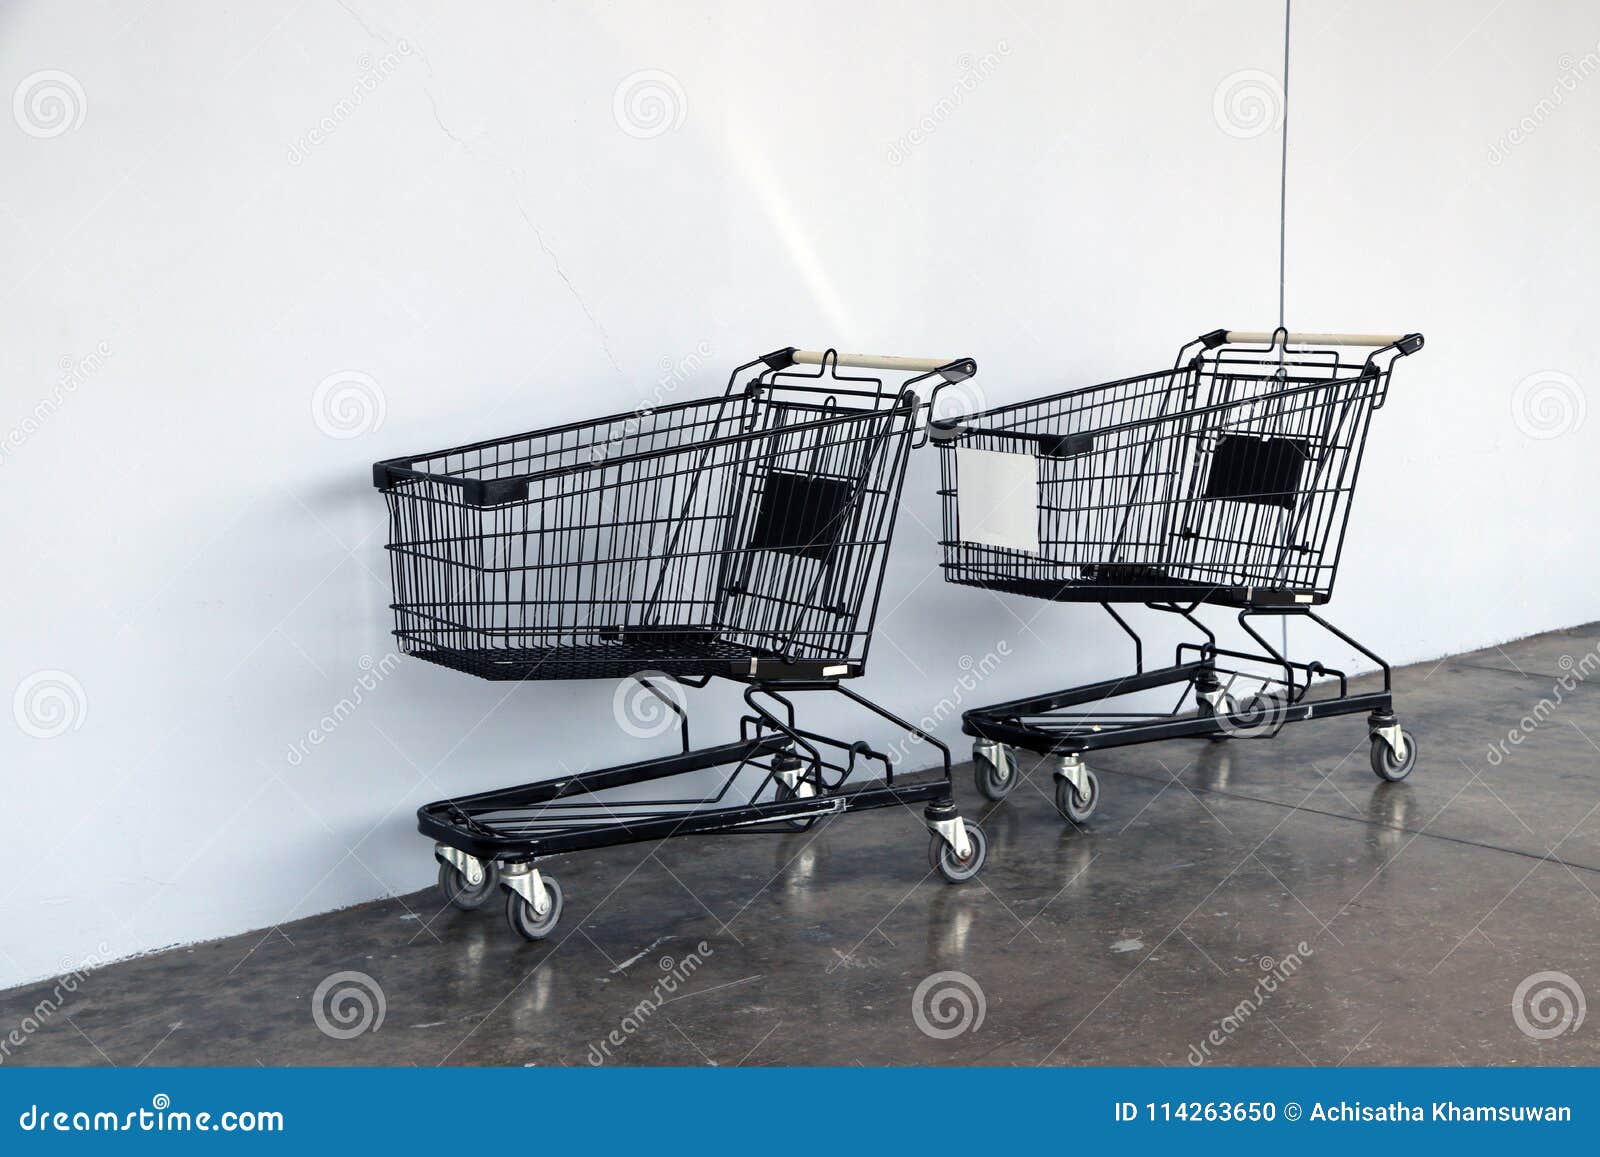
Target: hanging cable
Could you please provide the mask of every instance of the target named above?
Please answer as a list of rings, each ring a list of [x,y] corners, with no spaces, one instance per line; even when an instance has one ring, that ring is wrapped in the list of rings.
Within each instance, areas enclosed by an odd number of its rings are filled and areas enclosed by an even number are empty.
[[[1284,343],[1279,346],[1280,372],[1286,353],[1287,335],[1285,306],[1286,286],[1286,235],[1289,105],[1289,64],[1292,0],[1285,0],[1282,84],[1283,106],[1281,124],[1279,267],[1278,327],[1285,335]],[[1281,620],[1281,654],[1288,657],[1287,616]]]
[[[1289,61],[1292,0],[1285,0],[1283,63],[1283,110],[1281,124],[1279,275],[1278,328],[1285,328],[1286,243],[1287,188],[1289,112]]]

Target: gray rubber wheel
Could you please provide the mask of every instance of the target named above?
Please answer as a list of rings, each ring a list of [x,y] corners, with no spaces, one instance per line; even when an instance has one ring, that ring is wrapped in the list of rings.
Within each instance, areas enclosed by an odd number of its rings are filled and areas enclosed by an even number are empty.
[[[499,881],[499,872],[497,864],[491,861],[485,865],[483,880],[475,887],[469,885],[461,871],[453,865],[440,859],[437,881],[438,891],[447,903],[463,911],[477,910],[485,905],[496,893]]]
[[[564,899],[562,891],[556,879],[546,876],[543,881],[551,901],[548,911],[541,917],[536,914],[533,907],[515,891],[507,890],[507,920],[514,932],[526,940],[533,941],[543,940],[553,932],[563,911]]]
[[[1100,788],[1098,778],[1092,769],[1084,769],[1088,788],[1087,793],[1081,794],[1071,782],[1057,776],[1055,790],[1055,800],[1058,811],[1069,821],[1080,824],[1085,822],[1092,816],[1098,804]]]
[[[988,800],[998,802],[1007,798],[1014,788],[1019,778],[1016,758],[1009,748],[1001,746],[999,750],[1001,765],[997,766],[975,746],[973,756],[975,785],[979,793]]]
[[[987,855],[987,840],[980,826],[966,821],[965,828],[971,848],[967,859],[958,859],[948,843],[937,833],[933,833],[930,840],[929,853],[930,866],[940,874],[948,883],[963,883],[976,877],[983,868]]]
[[[1397,761],[1387,741],[1375,734],[1371,737],[1370,758],[1372,769],[1378,777],[1388,782],[1398,782],[1407,778],[1416,764],[1418,749],[1414,736],[1408,731],[1402,730],[1405,749],[1405,758]]]

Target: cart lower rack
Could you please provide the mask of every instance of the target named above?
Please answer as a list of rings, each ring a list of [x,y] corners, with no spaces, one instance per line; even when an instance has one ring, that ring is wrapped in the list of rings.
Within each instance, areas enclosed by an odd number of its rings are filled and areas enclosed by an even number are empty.
[[[563,890],[538,865],[551,854],[713,832],[803,830],[825,815],[920,803],[930,833],[930,868],[953,883],[976,877],[987,856],[984,835],[955,812],[948,748],[842,684],[864,671],[907,460],[922,431],[918,383],[961,381],[976,372],[975,363],[806,352],[787,347],[736,368],[724,394],[376,464],[373,478],[388,500],[396,636],[406,654],[496,681],[631,677],[657,712],[679,724],[680,753],[427,804],[418,811],[418,830],[435,841],[441,893],[458,908],[478,909],[505,889],[508,923],[528,940],[549,936],[563,912]],[[803,728],[794,701],[815,691],[835,694],[939,753],[939,768],[911,777],[900,772],[901,753]],[[743,684],[746,708],[737,741],[694,749],[679,686],[703,687],[714,675]],[[899,389],[887,389],[881,376],[843,375],[846,366],[904,375]]]
[[[1274,736],[1287,723],[1354,713],[1368,714],[1371,768],[1385,781],[1404,779],[1417,763],[1417,744],[1394,716],[1390,666],[1315,612],[1331,595],[1371,417],[1385,401],[1395,361],[1422,348],[1422,335],[1293,334],[1281,329],[1270,334],[1215,331],[1183,346],[1173,369],[1074,390],[932,425],[941,460],[944,574],[949,582],[1035,598],[1099,603],[1134,642],[1135,670],[1119,678],[982,707],[965,713],[979,791],[992,800],[1005,798],[1019,779],[1015,748],[1052,758],[1057,808],[1068,821],[1083,823],[1099,804],[1099,782],[1083,756],[1094,750],[1183,737],[1223,739]],[[1347,673],[1317,660],[1293,660],[1257,628],[1263,618],[1313,623],[1382,670],[1382,690],[1352,695]],[[1133,602],[1182,618],[1202,639],[1178,645],[1172,665],[1147,670],[1142,637],[1116,608]],[[1225,648],[1194,612],[1205,603],[1233,607],[1250,649]],[[1119,700],[1176,690],[1176,702],[1164,710],[1117,710]],[[1357,362],[1340,355],[1351,346],[1372,351]]]

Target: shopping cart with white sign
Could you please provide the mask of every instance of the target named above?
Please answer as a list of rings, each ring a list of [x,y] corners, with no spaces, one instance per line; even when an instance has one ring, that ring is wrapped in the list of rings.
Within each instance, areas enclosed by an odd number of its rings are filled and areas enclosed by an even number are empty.
[[[682,738],[677,754],[574,774],[552,753],[550,775],[536,782],[427,804],[418,811],[419,830],[435,841],[441,892],[457,908],[478,909],[505,887],[509,923],[528,940],[548,937],[563,911],[563,891],[537,864],[551,854],[710,832],[805,829],[822,816],[921,802],[930,831],[930,867],[952,883],[976,877],[987,855],[983,832],[955,812],[948,748],[844,684],[863,674],[909,453],[925,436],[919,384],[960,382],[976,372],[976,363],[785,349],[739,366],[726,393],[375,464],[374,481],[387,497],[397,640],[411,656],[492,680],[631,678],[636,701],[615,700],[619,723],[637,734],[652,711]],[[832,692],[906,733],[895,752],[799,726],[794,695]],[[743,683],[746,708],[736,742],[692,748],[681,686],[703,687],[713,675]],[[908,776],[897,768],[907,748],[919,742],[940,753],[942,770]],[[678,790],[635,790],[675,779]],[[880,374],[846,376],[843,366]],[[886,388],[885,370],[902,384]]]
[[[1422,348],[1422,335],[1299,334],[1280,329],[1269,334],[1216,330],[1182,346],[1174,368],[935,422],[931,431],[940,448],[944,570],[947,581],[1012,595],[1101,605],[1134,642],[1135,672],[1118,678],[975,709],[963,715],[981,793],[1002,800],[1019,780],[1016,748],[1053,759],[1056,807],[1074,824],[1088,819],[1099,801],[1098,779],[1083,758],[1090,751],[1180,737],[1222,739],[1276,735],[1285,723],[1367,712],[1371,767],[1383,780],[1403,780],[1417,763],[1417,743],[1394,716],[1390,665],[1327,621],[1314,610],[1330,598],[1371,417],[1385,402],[1395,361]],[[1316,660],[1292,659],[1259,628],[1269,619],[1309,621],[1381,669],[1382,690],[1351,692],[1348,674]],[[1204,640],[1178,644],[1174,664],[1145,669],[1143,639],[1116,607],[1136,603],[1186,620]],[[1195,615],[1202,603],[1231,607],[1253,650],[1229,649]],[[1161,710],[1112,709],[1165,689],[1178,691],[1176,703]]]

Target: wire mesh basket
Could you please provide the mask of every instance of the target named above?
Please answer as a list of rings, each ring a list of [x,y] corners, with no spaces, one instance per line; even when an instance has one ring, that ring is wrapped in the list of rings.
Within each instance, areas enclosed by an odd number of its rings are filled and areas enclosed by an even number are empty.
[[[1183,348],[1175,368],[1074,390],[939,423],[945,577],[952,582],[1050,599],[1101,601],[1195,600],[1243,605],[1323,603],[1330,596],[1371,416],[1385,399],[1395,358],[1421,347],[1420,335],[1402,336],[1359,362],[1342,361],[1337,349],[1289,349],[1273,335],[1240,335],[1216,331]]]
[[[617,678],[647,668],[674,675],[773,675],[850,677],[863,667],[919,404],[910,384],[890,392],[877,379],[840,376],[836,355],[821,355],[814,373],[795,368],[796,351],[785,350],[739,367],[724,396],[683,402],[380,463],[373,472],[388,502],[397,637],[408,654],[491,679]],[[764,367],[740,389],[738,377],[756,365]]]

